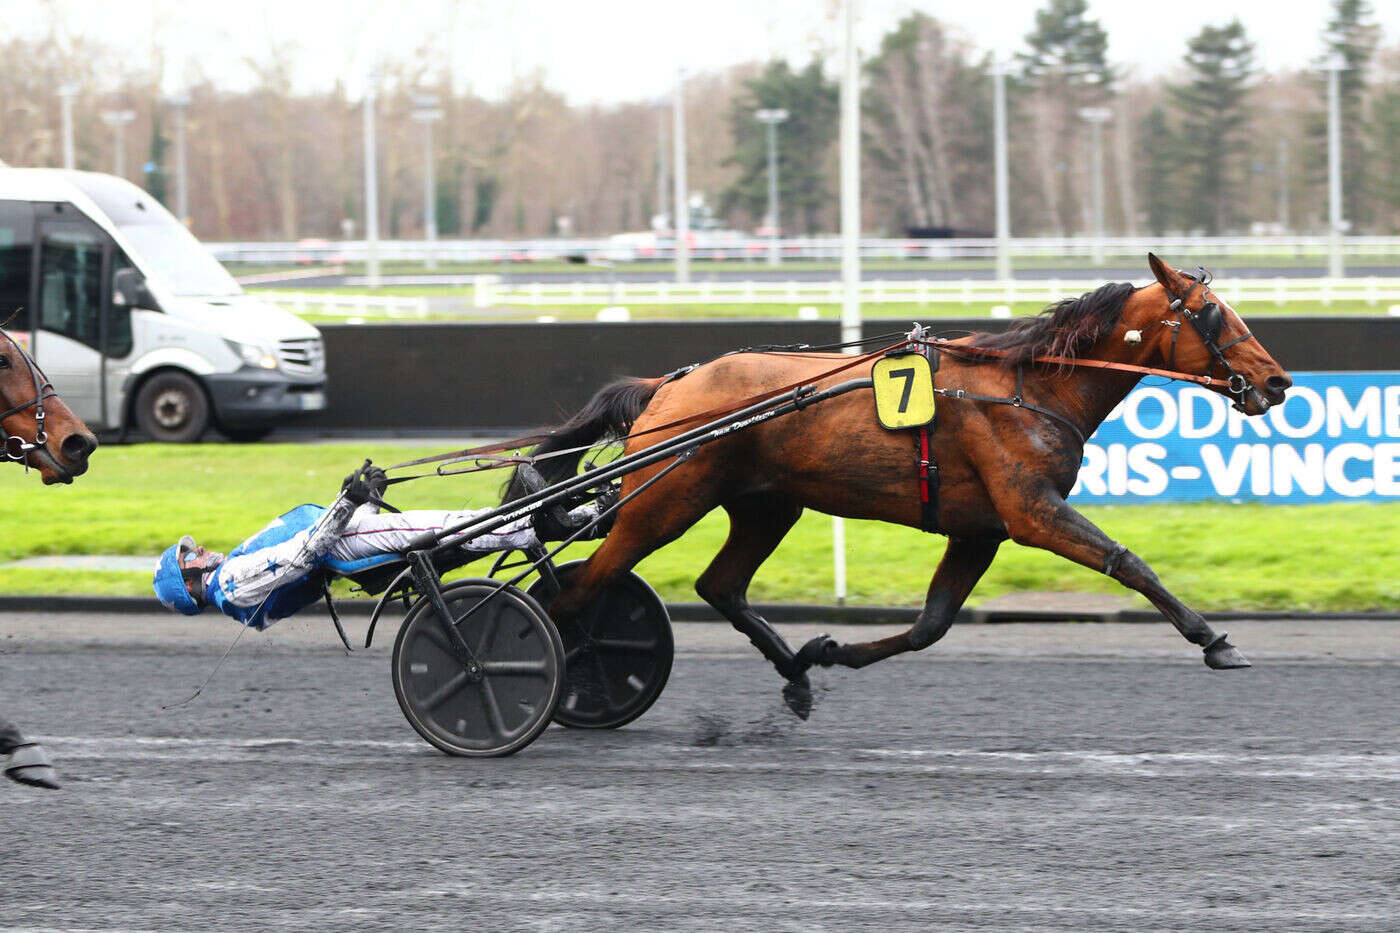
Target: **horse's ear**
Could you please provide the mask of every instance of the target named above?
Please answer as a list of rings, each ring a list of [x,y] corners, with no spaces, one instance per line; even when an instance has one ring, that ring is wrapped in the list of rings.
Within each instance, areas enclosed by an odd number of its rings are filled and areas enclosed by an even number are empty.
[[[1149,266],[1158,282],[1172,294],[1179,294],[1183,289],[1184,278],[1175,270],[1164,264],[1154,253],[1148,252],[1148,259]]]

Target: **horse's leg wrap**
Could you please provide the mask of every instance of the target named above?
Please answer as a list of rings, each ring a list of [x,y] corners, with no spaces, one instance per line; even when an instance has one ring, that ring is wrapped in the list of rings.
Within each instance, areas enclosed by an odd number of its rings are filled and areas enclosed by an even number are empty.
[[[1108,576],[1113,577],[1128,549],[1125,545],[1117,544],[1113,550],[1107,557],[1104,564],[1103,573]]]

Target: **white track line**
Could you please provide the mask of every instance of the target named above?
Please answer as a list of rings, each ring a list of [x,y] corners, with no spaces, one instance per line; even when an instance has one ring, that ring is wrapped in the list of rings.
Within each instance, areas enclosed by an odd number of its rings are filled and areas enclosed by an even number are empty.
[[[1400,754],[1197,752],[1131,753],[1102,749],[1030,751],[987,751],[952,748],[901,749],[739,744],[701,747],[661,743],[648,747],[648,770],[816,773],[929,773],[953,771],[1076,774],[1153,778],[1203,774],[1249,778],[1321,779],[1343,781],[1400,781]],[[56,757],[72,760],[175,761],[238,764],[259,762],[316,765],[348,760],[383,760],[404,755],[433,759],[437,757],[426,744],[418,741],[307,740],[285,737],[235,739],[143,736],[102,737],[48,735],[35,738],[52,748]],[[629,771],[638,766],[632,749],[622,750],[612,759],[592,757],[587,767]],[[571,754],[573,747],[555,748],[550,755]],[[754,753],[771,760],[752,761]]]

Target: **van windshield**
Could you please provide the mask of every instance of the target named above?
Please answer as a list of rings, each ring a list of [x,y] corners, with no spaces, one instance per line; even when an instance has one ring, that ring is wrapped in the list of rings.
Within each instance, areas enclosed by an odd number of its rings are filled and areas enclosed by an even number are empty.
[[[123,180],[98,174],[79,173],[74,183],[94,201],[131,243],[139,257],[138,262],[162,281],[176,295],[194,297],[242,295],[240,286],[187,229],[148,193]]]

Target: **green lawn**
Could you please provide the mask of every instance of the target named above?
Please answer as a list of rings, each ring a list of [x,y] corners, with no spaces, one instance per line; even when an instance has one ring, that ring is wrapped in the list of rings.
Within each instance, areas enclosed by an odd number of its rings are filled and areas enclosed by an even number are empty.
[[[156,554],[185,532],[218,549],[229,549],[274,515],[304,501],[325,503],[336,494],[341,478],[367,456],[386,465],[441,450],[448,445],[268,444],[250,445],[141,445],[104,447],[94,455],[92,471],[70,487],[44,487],[15,467],[0,471],[5,518],[0,541],[0,562],[43,554]],[[1181,598],[1202,609],[1400,609],[1400,504],[1339,504],[1288,506],[1207,504],[1084,508],[1091,519],[1146,559]],[[942,548],[942,540],[895,526],[866,522],[847,522],[848,579],[853,604],[919,605]],[[750,595],[757,601],[830,602],[832,594],[831,525],[827,517],[809,513],[758,573]],[[1016,590],[1125,592],[1111,579],[1048,554],[1007,544],[969,602]],[[647,559],[638,571],[669,600],[694,601],[693,581],[722,543],[727,526],[720,512],[705,519],[680,540]],[[0,567],[0,593],[149,594],[149,577],[143,573],[58,571]],[[425,480],[394,488],[391,498],[400,508],[494,506],[503,474]],[[572,556],[585,556],[588,547],[578,546]]]

